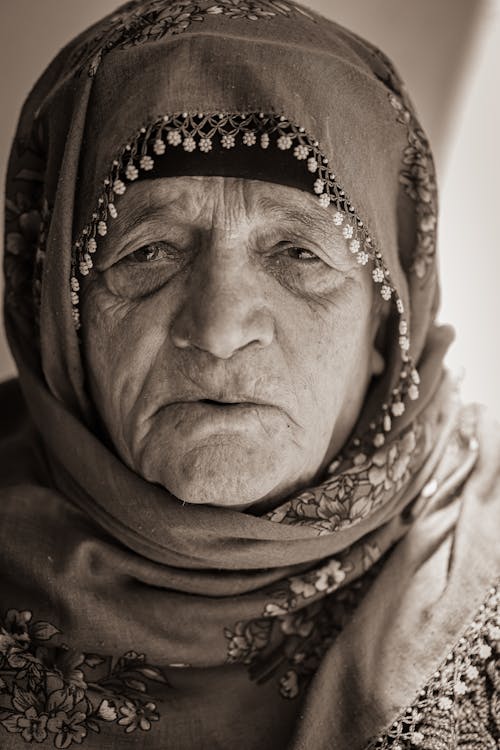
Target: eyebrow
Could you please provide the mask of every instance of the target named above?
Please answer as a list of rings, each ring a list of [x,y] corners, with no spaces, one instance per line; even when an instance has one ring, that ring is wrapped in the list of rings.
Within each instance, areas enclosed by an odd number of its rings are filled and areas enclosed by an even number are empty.
[[[307,206],[307,208],[293,209],[277,203],[267,196],[263,196],[258,199],[257,205],[269,214],[273,215],[277,218],[285,221],[291,225],[300,226],[304,231],[316,233],[319,231],[322,235],[326,235],[330,236],[334,229],[333,220],[327,213],[328,209],[320,208],[319,209],[314,206]]]

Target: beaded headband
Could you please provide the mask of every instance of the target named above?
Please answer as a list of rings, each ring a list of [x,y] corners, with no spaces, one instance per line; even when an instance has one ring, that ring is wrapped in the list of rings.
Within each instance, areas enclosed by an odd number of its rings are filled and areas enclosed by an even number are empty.
[[[371,423],[367,441],[378,448],[385,444],[385,436],[392,428],[392,419],[404,413],[406,399],[414,400],[418,399],[420,378],[409,354],[410,344],[409,331],[403,301],[391,279],[391,275],[371,235],[330,168],[328,160],[321,151],[318,141],[308,135],[303,127],[297,126],[282,115],[259,113],[184,113],[161,116],[154,122],[140,128],[113,161],[109,175],[104,179],[96,210],[74,245],[72,257],[71,291],[72,311],[75,328],[80,329],[79,293],[80,287],[79,276],[88,276],[93,266],[93,256],[97,252],[99,239],[107,234],[109,221],[118,216],[116,204],[120,195],[126,193],[127,185],[142,177],[153,176],[161,159],[168,159],[168,153],[181,147],[186,156],[196,151],[204,155],[220,149],[230,150],[238,146],[265,150],[275,148],[290,155],[304,166],[304,180],[300,186],[307,186],[317,196],[319,204],[326,209],[333,208],[333,224],[340,228],[350,251],[362,267],[372,262],[372,278],[383,300],[394,302],[399,318],[399,348],[401,353],[402,365],[397,386],[393,389],[388,403],[384,403],[379,420]]]

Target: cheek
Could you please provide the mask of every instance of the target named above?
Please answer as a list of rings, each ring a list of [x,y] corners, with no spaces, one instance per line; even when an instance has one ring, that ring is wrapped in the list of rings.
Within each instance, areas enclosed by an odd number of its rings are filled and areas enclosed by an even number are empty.
[[[312,408],[309,419],[333,420],[346,398],[354,397],[358,391],[364,391],[369,367],[371,339],[371,289],[364,280],[347,280],[344,287],[327,298],[312,300],[306,305],[297,306],[295,313],[291,309],[282,318],[282,328],[287,331],[285,352],[289,368],[295,383],[302,384],[302,390]]]
[[[96,278],[87,290],[82,301],[82,327],[87,374],[94,400],[105,417],[115,418],[121,414],[122,421],[140,401],[138,397],[154,362],[164,351],[169,312],[164,302],[159,306],[155,295],[139,300],[122,299],[110,293],[102,279]]]

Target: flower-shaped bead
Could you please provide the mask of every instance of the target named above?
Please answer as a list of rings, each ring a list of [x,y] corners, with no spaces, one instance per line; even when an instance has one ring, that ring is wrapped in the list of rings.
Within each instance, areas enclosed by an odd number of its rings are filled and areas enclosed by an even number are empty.
[[[363,266],[367,264],[369,259],[369,254],[364,251],[362,251],[357,254],[356,259],[359,264]]]
[[[113,192],[118,195],[120,195],[124,194],[126,190],[126,186],[124,182],[120,179],[116,179],[113,183]]]
[[[342,225],[344,220],[344,216],[342,212],[338,211],[334,214],[333,221],[336,226],[340,226]]]
[[[182,139],[181,133],[177,130],[170,130],[167,135],[167,141],[170,145],[174,146],[178,146],[181,143]]]
[[[318,163],[316,159],[312,157],[308,159],[307,163],[307,167],[309,172],[314,173],[317,171],[318,167]]]
[[[207,153],[212,150],[212,142],[210,138],[205,137],[200,140],[199,145],[200,152]]]
[[[72,275],[70,285],[71,283],[71,290],[75,292],[78,292],[80,288],[80,285],[78,279]]]
[[[109,213],[112,218],[117,218],[118,214],[117,210],[114,204],[113,203],[109,203],[108,205],[108,209]]]
[[[187,152],[193,152],[196,148],[196,143],[195,139],[191,136],[188,136],[184,138],[183,143],[183,149]]]
[[[355,254],[359,252],[361,245],[360,241],[357,239],[355,239],[350,242],[349,247],[351,253]]]
[[[300,144],[295,147],[294,152],[293,152],[296,159],[300,160],[304,160],[308,158],[309,152],[309,148],[303,144]]]
[[[408,391],[408,395],[411,400],[417,400],[419,396],[419,391],[418,387],[414,384],[413,384],[409,387]]]
[[[390,286],[386,284],[383,284],[381,288],[381,294],[382,298],[386,301],[390,300],[392,296],[392,290]]]
[[[401,401],[397,401],[392,404],[391,409],[393,416],[397,417],[401,416],[404,412],[405,410],[405,406],[403,402]]]
[[[154,162],[151,156],[147,155],[143,155],[140,160],[140,166],[142,170],[148,171],[152,170],[154,166]]]
[[[399,339],[399,345],[402,351],[408,351],[410,347],[410,342],[407,336],[400,336]]]
[[[100,220],[102,221],[99,221],[97,227],[97,231],[100,236],[105,236],[107,233],[107,226],[105,222],[105,221]]]
[[[342,229],[343,236],[347,239],[348,239],[352,238],[354,233],[354,229],[352,225],[348,224]]]
[[[380,267],[376,267],[372,272],[372,276],[373,280],[377,283],[382,283],[384,280],[385,276],[383,271]]]
[[[231,134],[224,134],[221,139],[221,144],[223,148],[230,149],[234,147],[235,145],[235,136]]]
[[[263,133],[261,136],[260,140],[260,144],[261,148],[266,149],[268,148],[270,141],[268,133]]]
[[[324,193],[319,196],[318,200],[321,206],[327,208],[330,204],[330,198],[329,194],[325,193]]]
[[[491,656],[492,652],[492,651],[491,647],[487,644],[483,642],[480,646],[479,649],[479,656],[483,659],[487,659]]]
[[[95,253],[97,249],[97,243],[95,239],[96,238],[90,237],[86,244],[87,251],[90,253]]]
[[[320,194],[322,193],[325,186],[325,182],[321,179],[319,178],[314,182],[313,189],[316,194]]]
[[[252,146],[256,144],[257,138],[256,133],[252,131],[248,131],[244,133],[243,137],[243,141],[244,145],[248,146]]]
[[[134,164],[130,163],[129,163],[126,168],[125,173],[126,178],[131,181],[133,181],[137,179],[139,173],[137,168]]]
[[[160,155],[164,154],[166,149],[166,146],[163,140],[159,139],[156,139],[154,143],[153,148],[155,154]]]
[[[287,150],[291,148],[293,142],[291,137],[288,135],[282,135],[278,138],[277,143],[277,145],[280,150]]]

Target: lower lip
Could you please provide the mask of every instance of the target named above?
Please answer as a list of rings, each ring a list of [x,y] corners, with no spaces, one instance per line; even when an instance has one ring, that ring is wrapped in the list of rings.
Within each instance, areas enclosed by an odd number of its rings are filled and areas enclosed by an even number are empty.
[[[165,410],[174,420],[174,429],[182,432],[194,430],[213,434],[224,432],[246,431],[252,429],[252,425],[258,425],[262,430],[262,419],[278,411],[275,407],[252,403],[243,403],[227,404],[198,401],[192,402],[178,402],[167,406]]]

